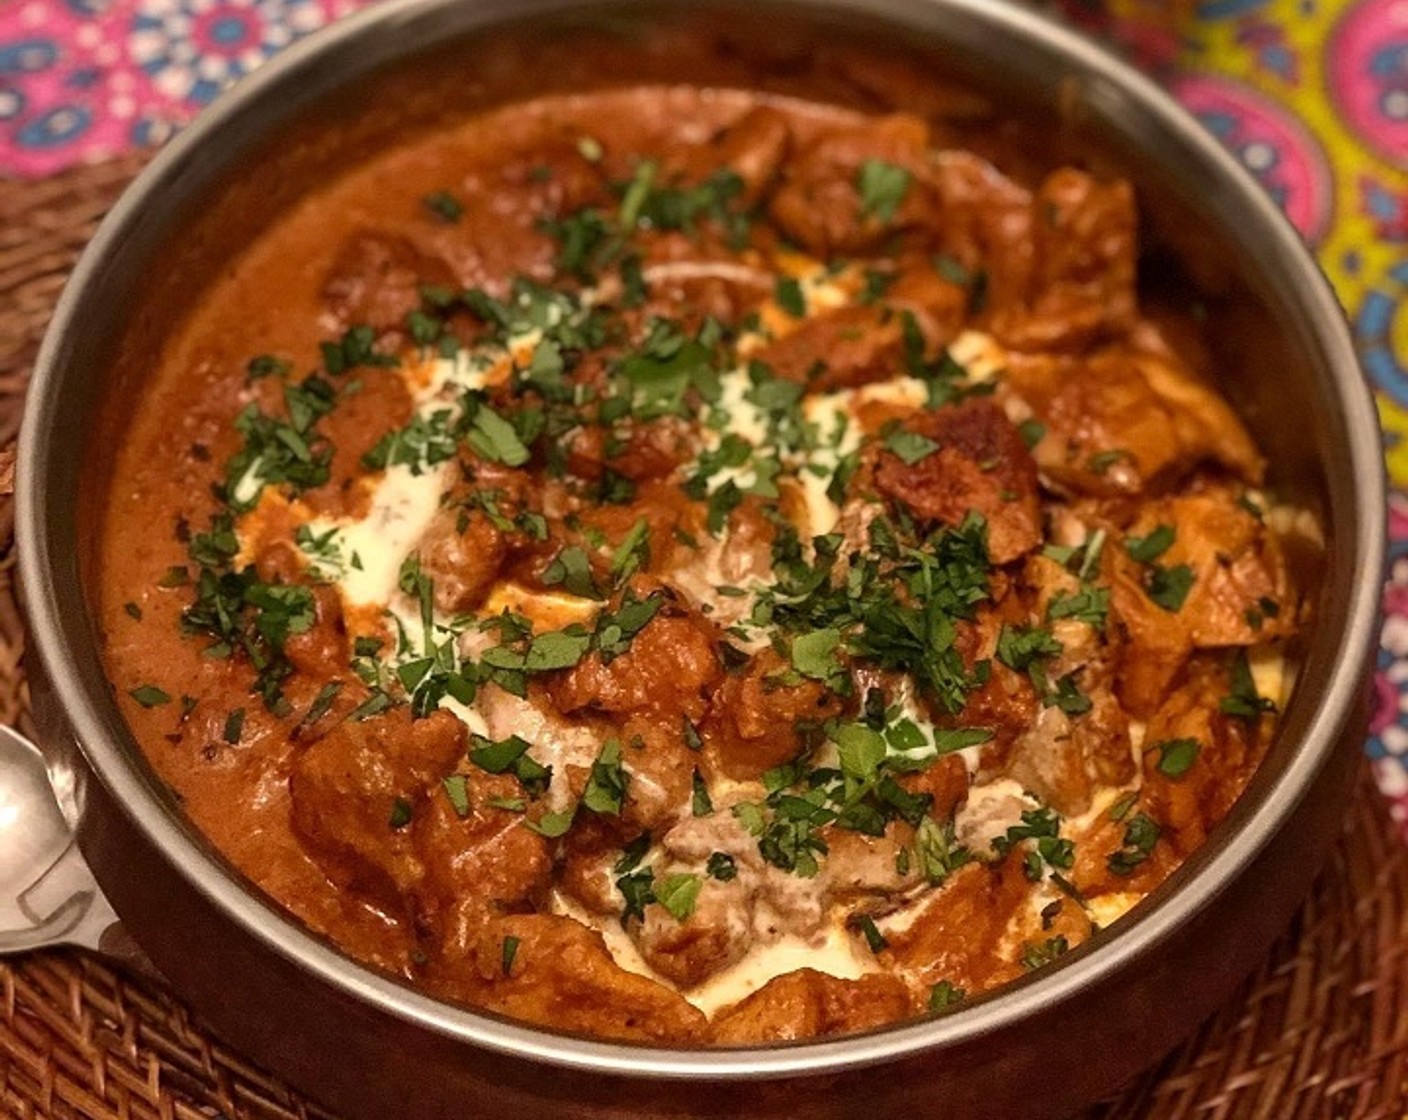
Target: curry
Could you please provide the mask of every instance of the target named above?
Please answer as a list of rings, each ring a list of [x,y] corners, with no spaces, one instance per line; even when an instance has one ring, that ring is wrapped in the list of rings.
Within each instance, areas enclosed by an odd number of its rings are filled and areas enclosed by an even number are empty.
[[[1237,798],[1269,744],[1284,686],[1281,647],[1305,620],[1282,538],[1315,528],[1267,499],[1262,455],[1216,387],[1198,310],[1140,294],[1137,202],[1130,184],[1069,165],[1028,179],[1020,161],[958,147],[936,122],[729,89],[651,86],[526,100],[389,150],[314,190],[237,258],[168,341],[111,480],[103,545],[101,618],[110,677],[139,742],[198,828],[266,894],[353,957],[446,999],[559,1030],[663,1044],[714,1045],[814,1038],[937,1013],[1057,960],[1137,904],[1197,848]]]

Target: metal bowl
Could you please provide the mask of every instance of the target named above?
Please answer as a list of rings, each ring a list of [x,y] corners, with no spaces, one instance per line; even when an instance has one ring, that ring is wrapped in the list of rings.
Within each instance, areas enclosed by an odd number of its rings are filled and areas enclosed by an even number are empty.
[[[1335,299],[1291,227],[1234,159],[1149,81],[1078,36],[1020,7],[983,0],[791,0],[761,5],[594,4],[576,0],[388,0],[296,45],[224,97],[154,160],[105,220],[64,293],[37,364],[21,445],[17,510],[24,598],[39,664],[36,710],[53,765],[71,767],[82,781],[79,840],[93,872],[132,935],[175,988],[230,1042],[348,1116],[555,1115],[585,1116],[851,1116],[913,1108],[975,1118],[1059,1114],[1095,1098],[1161,1055],[1226,998],[1286,924],[1339,825],[1358,755],[1383,556],[1385,499],[1376,418]],[[1131,915],[1049,968],[951,1013],[850,1038],[728,1051],[660,1049],[573,1038],[444,1004],[349,960],[268,902],[191,828],[125,728],[104,675],[90,598],[102,484],[125,418],[141,401],[145,355],[160,343],[163,322],[321,166],[374,146],[394,128],[431,125],[451,109],[612,76],[541,65],[543,45],[577,35],[626,35],[678,18],[752,46],[757,81],[798,85],[811,41],[857,38],[927,58],[935,69],[1050,125],[1051,137],[1133,175],[1148,219],[1149,272],[1179,270],[1207,303],[1223,385],[1270,456],[1279,493],[1319,513],[1328,539],[1310,631],[1297,655],[1298,679],[1273,748],[1251,786],[1208,844]],[[641,74],[708,79],[688,58],[642,51]],[[718,80],[742,80],[734,58]]]

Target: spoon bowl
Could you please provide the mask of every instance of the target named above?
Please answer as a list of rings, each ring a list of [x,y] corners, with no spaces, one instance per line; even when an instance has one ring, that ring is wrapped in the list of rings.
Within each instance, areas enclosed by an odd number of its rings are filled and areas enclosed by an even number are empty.
[[[117,920],[89,872],[76,843],[72,824],[62,804],[60,791],[68,784],[56,780],[39,748],[11,728],[0,726],[0,955],[69,943],[96,949],[104,932]]]

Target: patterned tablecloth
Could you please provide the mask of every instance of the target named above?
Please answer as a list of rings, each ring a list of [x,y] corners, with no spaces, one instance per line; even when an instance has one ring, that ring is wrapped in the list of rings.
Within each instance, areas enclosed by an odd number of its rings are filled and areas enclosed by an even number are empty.
[[[1307,240],[1334,283],[1353,327],[1363,365],[1376,390],[1393,493],[1390,502],[1390,568],[1369,750],[1380,784],[1408,835],[1408,0],[1049,0],[1047,6],[1110,41],[1166,84],[1255,174]],[[0,176],[38,177],[135,147],[159,144],[226,86],[292,41],[368,0],[0,0]]]

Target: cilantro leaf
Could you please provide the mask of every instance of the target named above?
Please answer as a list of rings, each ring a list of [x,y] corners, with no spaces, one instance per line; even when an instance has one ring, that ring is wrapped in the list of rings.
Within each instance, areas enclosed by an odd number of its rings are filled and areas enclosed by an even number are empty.
[[[1167,524],[1161,524],[1144,537],[1127,537],[1125,543],[1125,550],[1131,558],[1140,563],[1151,563],[1169,549],[1176,539],[1176,530]]]
[[[793,640],[791,652],[792,666],[803,676],[816,680],[829,681],[842,671],[842,667],[835,654],[842,636],[838,628],[827,628],[812,631],[796,636]]]
[[[170,703],[172,697],[159,687],[152,685],[142,685],[129,691],[129,695],[141,706],[148,709]]]
[[[666,876],[654,886],[655,900],[669,912],[677,921],[684,922],[693,912],[703,883],[698,875],[687,873],[677,873]]]
[[[1175,613],[1181,609],[1193,585],[1195,578],[1192,569],[1187,565],[1177,565],[1168,569],[1154,564],[1151,568],[1145,587],[1146,594],[1158,606],[1169,613]]]
[[[1250,723],[1255,723],[1262,713],[1276,711],[1276,705],[1272,700],[1259,696],[1245,650],[1238,650],[1232,660],[1230,672],[1230,693],[1219,700],[1219,710],[1228,716]]]
[[[907,169],[879,159],[871,158],[864,162],[857,173],[856,188],[860,196],[862,217],[875,217],[881,224],[888,225],[894,218],[908,191],[913,176]]]
[[[1142,811],[1131,818],[1123,836],[1122,846],[1108,857],[1107,866],[1112,873],[1122,877],[1128,877],[1149,857],[1161,835],[1160,826],[1150,817]]]
[[[481,403],[474,413],[471,428],[466,438],[472,449],[483,458],[512,467],[520,467],[529,461],[531,454],[512,424],[487,405]]]
[[[602,815],[619,816],[628,780],[628,776],[621,762],[621,746],[619,740],[613,738],[606,741],[597,760],[593,763],[581,803],[592,812]]]
[[[900,428],[896,428],[885,437],[884,442],[886,449],[901,459],[906,465],[913,466],[939,450],[939,444],[921,434]]]
[[[1188,771],[1196,760],[1200,749],[1200,742],[1194,738],[1181,738],[1158,742],[1150,748],[1158,751],[1157,769],[1163,774],[1169,777],[1180,777]]]
[[[775,300],[785,313],[795,318],[804,318],[807,313],[807,302],[799,281],[795,277],[779,276],[775,285]]]

